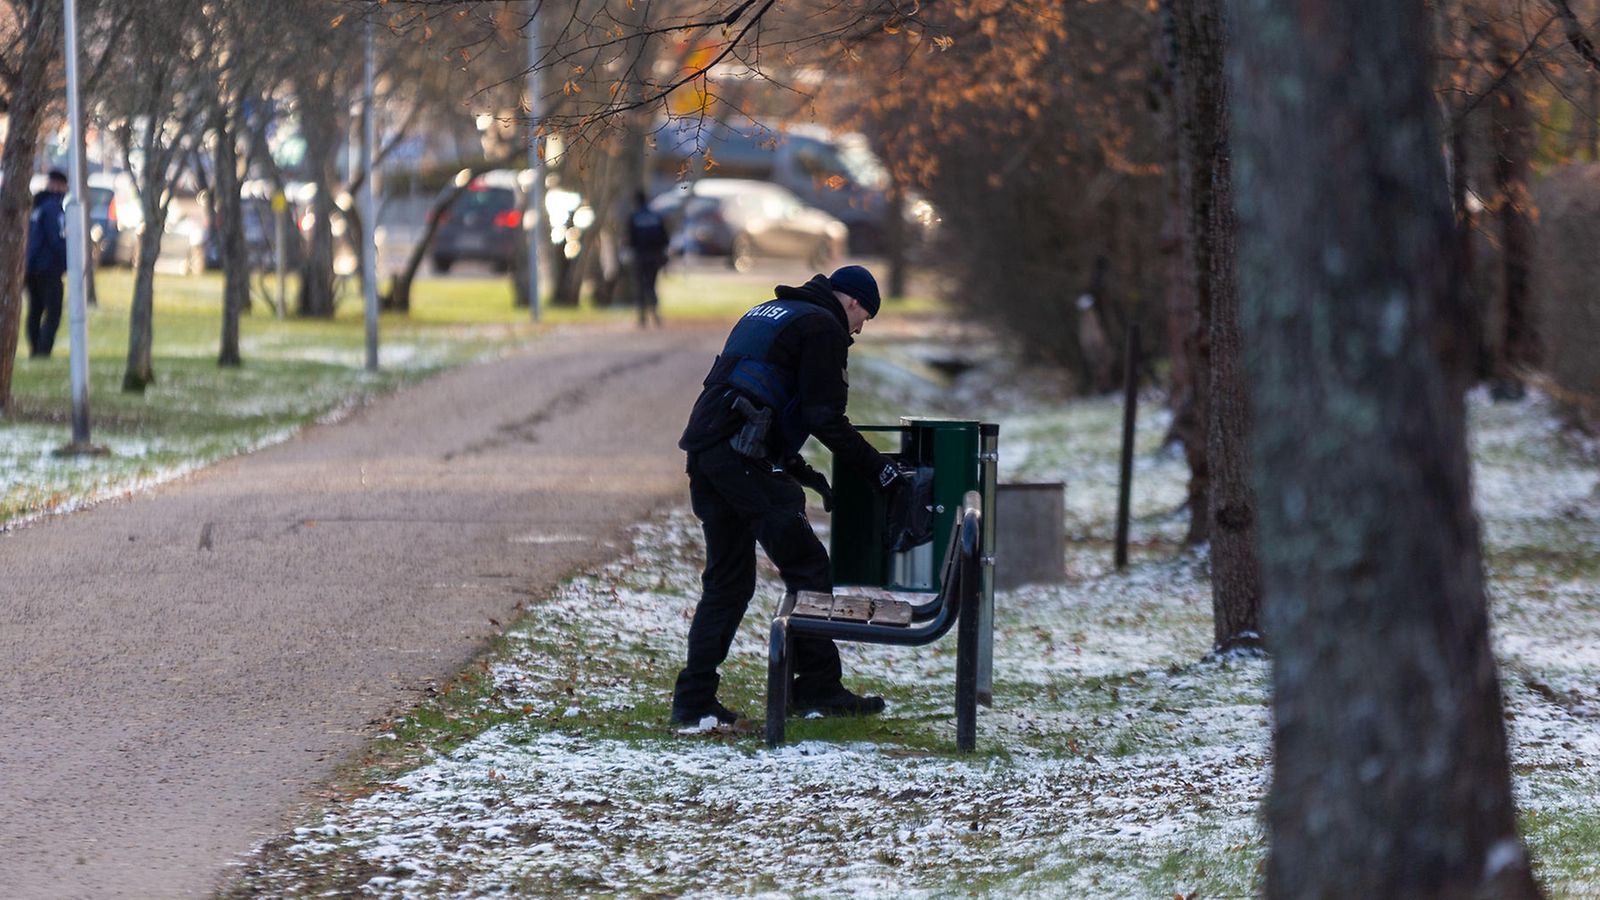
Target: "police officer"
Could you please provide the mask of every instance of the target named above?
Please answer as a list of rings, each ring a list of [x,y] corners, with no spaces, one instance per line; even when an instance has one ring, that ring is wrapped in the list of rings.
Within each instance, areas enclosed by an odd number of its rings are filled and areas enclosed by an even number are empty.
[[[640,327],[645,327],[652,318],[657,326],[662,325],[658,308],[657,281],[659,273],[666,265],[670,236],[666,223],[662,216],[649,207],[645,194],[641,191],[635,193],[635,207],[628,220],[628,243],[631,250],[636,299]]]
[[[67,269],[67,254],[63,200],[68,187],[66,174],[53,169],[47,177],[45,189],[35,195],[29,221],[25,274],[28,302],[25,330],[31,358],[46,358],[50,356],[62,316],[63,298],[62,278]]]
[[[874,276],[862,266],[845,266],[829,276],[817,275],[800,287],[778,286],[773,300],[755,306],[738,321],[707,377],[679,446],[686,451],[692,506],[703,526],[707,554],[700,598],[689,630],[686,665],[676,680],[671,717],[674,723],[695,724],[710,716],[727,725],[741,717],[717,701],[718,666],[723,662],[754,591],[756,580],[755,544],[760,543],[791,591],[832,592],[829,557],[807,521],[802,484],[817,491],[830,511],[832,496],[827,480],[799,456],[801,445],[812,434],[831,450],[838,462],[868,474],[881,489],[889,490],[908,474],[865,440],[846,418],[848,347],[881,306]],[[797,636],[794,645],[794,706],[799,712],[829,715],[869,715],[883,711],[882,698],[856,695],[843,686],[839,653],[830,639]]]

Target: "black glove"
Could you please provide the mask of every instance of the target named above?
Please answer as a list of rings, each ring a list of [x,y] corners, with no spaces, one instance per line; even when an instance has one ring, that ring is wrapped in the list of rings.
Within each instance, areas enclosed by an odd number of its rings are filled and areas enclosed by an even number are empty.
[[[831,512],[833,507],[833,494],[829,483],[824,475],[809,465],[800,456],[796,455],[785,460],[783,466],[786,472],[804,487],[810,488],[820,495],[825,511]]]
[[[877,475],[877,483],[880,491],[892,495],[898,490],[909,486],[915,475],[915,468],[895,460],[886,458]]]

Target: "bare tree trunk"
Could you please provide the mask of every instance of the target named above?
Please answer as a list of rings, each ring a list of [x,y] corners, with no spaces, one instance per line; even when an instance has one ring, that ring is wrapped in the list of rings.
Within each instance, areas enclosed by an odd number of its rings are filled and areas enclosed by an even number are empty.
[[[1523,375],[1540,361],[1533,320],[1529,284],[1533,247],[1529,177],[1532,123],[1522,74],[1514,66],[1520,48],[1513,37],[1497,35],[1497,55],[1507,72],[1497,98],[1490,103],[1492,119],[1491,129],[1495,158],[1493,167],[1499,203],[1503,275],[1502,318],[1503,328],[1495,374],[1497,396],[1521,396]]]
[[[1485,305],[1474,287],[1474,236],[1476,222],[1468,200],[1468,138],[1464,122],[1453,122],[1449,146],[1450,151],[1451,201],[1454,217],[1454,240],[1456,265],[1462,278],[1461,290],[1457,294],[1452,326],[1441,333],[1440,353],[1446,367],[1458,383],[1457,391],[1464,391],[1474,382],[1491,376],[1492,357],[1485,345]]]
[[[1176,22],[1170,9],[1163,7],[1156,54],[1163,64],[1160,88],[1166,109],[1161,121],[1161,139],[1172,149],[1164,180],[1165,206],[1158,243],[1163,270],[1163,302],[1168,360],[1168,404],[1173,416],[1162,446],[1167,447],[1176,442],[1182,449],[1203,445],[1203,427],[1199,425],[1195,404],[1195,386],[1190,372],[1186,341],[1193,330],[1193,279],[1188,276],[1186,214],[1182,205],[1183,185],[1182,158],[1178,149],[1180,130],[1176,82],[1177,70]],[[1190,509],[1192,530],[1194,502],[1192,496],[1186,501]]]
[[[442,194],[434,202],[427,213],[425,229],[422,236],[413,249],[404,268],[391,279],[390,291],[383,299],[382,306],[385,311],[409,312],[411,308],[411,289],[421,265],[446,215],[467,189],[477,172],[470,172],[469,177]]]
[[[898,298],[906,296],[908,282],[907,237],[905,223],[906,203],[904,183],[900,178],[891,174],[888,193],[886,199],[886,227],[885,234],[888,271],[888,296]]]
[[[1265,891],[1269,898],[1395,897],[1528,898],[1540,896],[1516,828],[1497,666],[1491,651],[1479,533],[1471,502],[1463,402],[1434,342],[1456,302],[1459,280],[1430,72],[1429,13],[1423,0],[1361,0],[1317,5],[1231,0],[1234,169],[1243,321],[1256,417],[1252,456],[1260,512],[1266,619],[1274,651],[1274,772],[1265,814],[1270,838]]]
[[[141,393],[156,380],[153,368],[153,278],[164,226],[165,210],[153,215],[147,205],[145,212],[145,228],[139,233],[139,249],[136,262],[134,287],[130,312],[128,353],[123,384],[123,391]]]
[[[169,66],[151,72],[138,108],[143,123],[141,127],[138,189],[143,218],[131,305],[128,350],[123,385],[124,392],[141,393],[156,380],[153,365],[153,278],[170,205],[170,185],[188,151],[181,137],[169,137],[160,125],[163,115],[168,115],[174,69]],[[131,125],[122,126],[124,155],[131,149]]]
[[[240,133],[233,121],[233,109],[226,105],[219,109],[215,118],[216,160],[215,194],[218,207],[224,280],[222,327],[218,363],[223,368],[243,365],[240,350],[240,318],[248,309],[250,301],[250,260],[245,239],[237,142]]]
[[[603,157],[598,164],[593,183],[601,186],[599,193],[590,200],[596,219],[582,234],[580,248],[576,258],[570,258],[566,255],[564,243],[556,258],[554,286],[551,296],[551,306],[576,308],[580,302],[581,294],[591,255],[598,251],[598,234],[604,227],[614,202],[611,179],[616,167],[611,159]],[[569,216],[568,227],[573,223]]]
[[[1213,186],[1211,178],[1216,166],[1216,128],[1221,124],[1204,110],[1208,99],[1200,93],[1204,85],[1187,50],[1196,40],[1191,8],[1182,0],[1162,0],[1162,12],[1174,87],[1179,205],[1183,215],[1183,275],[1192,306],[1184,324],[1182,347],[1190,388],[1184,450],[1190,473],[1188,497],[1190,520],[1185,542],[1192,545],[1210,540],[1210,468],[1208,456],[1210,422],[1210,350],[1211,287],[1208,274],[1211,270],[1210,247],[1204,236],[1212,222]]]
[[[1210,186],[1205,208],[1191,211],[1189,220],[1195,227],[1188,236],[1204,266],[1195,272],[1209,320],[1201,323],[1207,335],[1209,376],[1206,435],[1208,506],[1214,622],[1214,653],[1261,646],[1259,562],[1256,547],[1256,505],[1248,477],[1247,441],[1252,421],[1246,393],[1235,268],[1235,235],[1228,121],[1229,100],[1224,68],[1228,38],[1221,0],[1172,0],[1178,32],[1179,91],[1189,98],[1183,111],[1194,118],[1183,130],[1193,138],[1193,182]]]
[[[557,244],[551,274],[552,288],[550,292],[550,306],[555,307],[576,307],[579,302],[578,285],[573,282],[582,280],[575,277],[575,272],[578,268],[574,259],[566,255],[567,241],[564,237],[562,242]],[[566,224],[571,225],[571,216]]]
[[[1166,316],[1167,350],[1170,362],[1168,376],[1169,405],[1172,411],[1172,421],[1164,443],[1178,442],[1181,447],[1203,446],[1204,430],[1197,422],[1198,417],[1195,407],[1195,387],[1189,369],[1189,357],[1185,349],[1188,336],[1193,329],[1193,285],[1187,274],[1185,242],[1181,220],[1183,216],[1174,196],[1162,230],[1161,247],[1167,273],[1164,301]]]
[[[512,282],[513,308],[526,309],[530,307],[531,299],[529,292],[528,263],[529,258],[527,241],[518,241],[514,247],[509,272]],[[550,272],[543,272],[540,279],[544,283],[549,283]],[[523,211],[526,212],[526,200]]]
[[[313,222],[307,252],[303,261],[298,307],[300,316],[330,318],[334,315],[334,246],[332,232],[332,219],[335,214],[333,164],[338,132],[331,101],[323,92],[309,90],[303,83],[300,90],[303,113],[302,125],[307,147],[307,159],[311,161],[310,176],[317,189],[313,202]]]
[[[625,295],[621,295],[617,288],[626,279],[620,278],[621,266],[614,266],[607,272],[606,257],[614,250],[606,245],[611,239],[607,231],[591,230],[589,240],[593,245],[584,255],[586,259],[584,277],[591,286],[592,304],[597,308],[606,308],[626,302],[629,298]]]
[[[89,246],[83,260],[83,287],[86,306],[93,307],[98,306],[96,279],[95,275],[99,262],[101,242],[94,241],[91,234]],[[87,187],[88,179],[87,127],[79,130],[78,153],[80,183]],[[84,203],[86,212],[89,208],[89,197],[85,196],[79,200]]]
[[[122,389],[126,392],[141,393],[156,380],[153,365],[153,277],[169,207],[159,199],[165,187],[164,178],[158,173],[161,169],[153,159],[148,141],[146,147],[146,171],[141,178],[141,202],[144,218],[144,227],[139,233],[139,248],[135,264],[135,277],[130,313],[128,352]]]
[[[1105,256],[1098,256],[1094,261],[1089,286],[1076,300],[1076,334],[1080,354],[1087,377],[1088,390],[1097,396],[1116,390],[1118,383],[1118,349],[1124,342],[1116,337],[1105,310],[1112,305],[1106,295],[1106,281],[1109,262]]]
[[[0,163],[0,291],[0,416],[13,414],[12,382],[15,360],[21,331],[28,225],[30,210],[29,179],[37,147],[40,123],[48,98],[48,72],[60,55],[59,28],[60,4],[49,0],[33,0],[27,4],[27,22],[14,50],[19,63],[17,78],[8,85],[8,130]]]
[[[1586,104],[1580,116],[1582,144],[1580,148],[1584,158],[1592,162],[1600,158],[1600,75],[1591,70],[1584,75]]]

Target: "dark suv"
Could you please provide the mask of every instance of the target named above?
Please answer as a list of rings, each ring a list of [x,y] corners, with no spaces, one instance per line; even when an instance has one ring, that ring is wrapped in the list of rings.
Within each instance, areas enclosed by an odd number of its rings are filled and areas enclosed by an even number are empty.
[[[513,172],[497,170],[478,176],[443,216],[434,239],[432,259],[435,270],[441,273],[448,272],[457,260],[475,260],[489,263],[498,272],[510,269],[517,245],[521,241],[522,191]]]

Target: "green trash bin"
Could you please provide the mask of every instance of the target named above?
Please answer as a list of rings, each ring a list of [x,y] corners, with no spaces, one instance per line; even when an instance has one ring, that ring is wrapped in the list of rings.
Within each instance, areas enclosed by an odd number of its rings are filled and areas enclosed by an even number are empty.
[[[887,546],[887,500],[865,475],[835,465],[832,482],[835,497],[829,548],[835,586],[863,586],[901,592],[937,593],[949,537],[965,494],[972,490],[984,495],[984,515],[990,515],[993,499],[985,488],[984,432],[998,429],[973,420],[906,417],[899,426],[864,426],[861,432],[897,435],[900,449],[889,454],[909,466],[933,468],[932,502],[933,524],[931,540],[905,551],[893,554]]]
[[[766,736],[769,747],[783,742],[792,669],[792,642],[795,635],[916,647],[938,640],[957,624],[956,733],[958,749],[971,752],[976,742],[976,706],[993,704],[994,524],[999,425],[968,420],[907,417],[897,426],[860,426],[893,457],[920,470],[915,496],[926,497],[928,519],[916,521],[917,532],[927,529],[928,540],[897,552],[889,547],[888,501],[869,478],[834,464],[830,554],[835,588],[863,588],[934,595],[925,600],[902,598],[846,598],[787,592],[772,620],[769,649]],[[949,585],[939,583],[949,555],[958,554],[950,563]],[[975,501],[978,508],[964,511],[965,529],[958,534],[958,514]],[[898,442],[898,451],[886,446]]]

